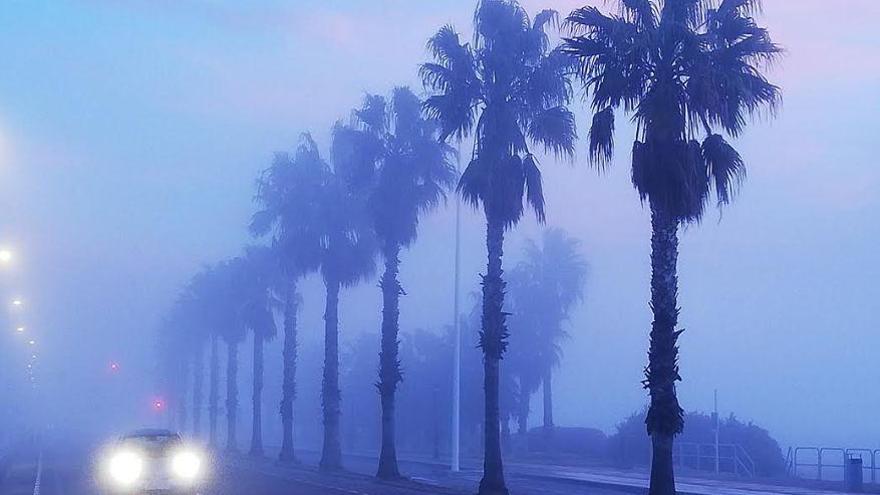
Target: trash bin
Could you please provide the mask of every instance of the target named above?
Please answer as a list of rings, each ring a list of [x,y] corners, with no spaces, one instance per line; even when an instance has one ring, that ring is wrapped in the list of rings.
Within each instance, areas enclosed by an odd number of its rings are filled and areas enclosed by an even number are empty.
[[[863,488],[863,465],[862,458],[858,456],[850,456],[845,459],[845,486],[847,492],[856,493],[861,493]]]

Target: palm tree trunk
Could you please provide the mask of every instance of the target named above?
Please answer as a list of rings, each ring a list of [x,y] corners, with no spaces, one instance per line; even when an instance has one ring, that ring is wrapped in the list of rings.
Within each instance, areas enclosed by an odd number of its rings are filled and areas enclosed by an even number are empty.
[[[321,470],[330,471],[341,469],[340,418],[340,405],[341,395],[339,386],[338,325],[338,308],[340,284],[334,280],[325,280],[326,289],[325,326],[324,364],[322,390],[323,423],[324,429],[322,455],[319,466]]]
[[[251,443],[249,454],[255,457],[263,457],[262,431],[262,397],[263,381],[264,339],[260,329],[254,329],[253,365],[252,420],[252,430]]]
[[[204,347],[199,345],[194,359],[193,370],[193,437],[198,438],[201,433],[202,405],[203,399],[204,365]]]
[[[680,331],[676,330],[678,313],[677,300],[677,272],[678,240],[677,236],[678,222],[673,216],[652,205],[651,278],[651,306],[654,318],[650,335],[649,363],[646,372],[645,386],[649,391],[651,400],[646,420],[647,432],[651,435],[653,452],[649,495],[675,495],[675,486],[672,454],[674,437],[683,430],[683,412],[676,395],[675,381],[680,380],[677,361],[677,341]]]
[[[385,270],[379,285],[383,294],[383,309],[379,379],[378,387],[380,395],[382,421],[381,448],[377,473],[377,477],[384,479],[400,478],[400,474],[396,455],[395,434],[395,393],[398,383],[402,380],[398,355],[399,311],[399,297],[403,292],[398,279],[400,246],[389,242],[390,246],[384,251]]]
[[[519,411],[517,415],[517,419],[518,427],[517,434],[525,437],[528,433],[528,421],[530,410],[530,393],[526,390],[521,380],[520,384],[519,403]]]
[[[297,295],[295,282],[288,290],[285,298],[284,319],[283,370],[282,397],[280,411],[282,422],[282,445],[279,460],[285,462],[295,462],[293,428],[294,430],[293,412],[296,388],[297,330]]]
[[[238,398],[237,375],[238,343],[227,342],[227,355],[226,384],[227,385],[226,398],[227,431],[226,446],[227,451],[233,452],[237,451],[237,444],[236,431]]]
[[[504,480],[500,433],[499,392],[500,361],[506,346],[507,333],[503,309],[504,288],[502,265],[504,230],[503,224],[487,217],[487,272],[482,281],[483,300],[481,345],[484,355],[484,381],[485,403],[484,434],[484,471],[479,488],[479,495],[507,495],[508,491]]]
[[[544,372],[542,389],[543,395],[543,428],[549,433],[554,427],[553,412],[552,389],[552,370],[548,369]]]
[[[216,446],[219,393],[219,361],[218,338],[215,334],[211,339],[209,390],[209,444],[212,448]]]
[[[187,417],[188,416],[186,407],[187,393],[187,377],[189,370],[189,368],[186,363],[181,363],[180,374],[180,379],[176,386],[177,422],[177,430],[182,433],[186,431]]]

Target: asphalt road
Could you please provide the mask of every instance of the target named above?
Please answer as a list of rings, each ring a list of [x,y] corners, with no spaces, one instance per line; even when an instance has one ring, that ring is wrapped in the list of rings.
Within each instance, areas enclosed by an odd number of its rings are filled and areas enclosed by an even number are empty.
[[[211,482],[202,491],[203,495],[459,495],[475,493],[479,479],[479,471],[467,471],[454,475],[444,471],[427,469],[422,466],[402,464],[401,468],[412,475],[411,479],[391,483],[381,482],[366,474],[373,469],[370,461],[351,458],[346,460],[347,471],[330,475],[316,472],[306,454],[303,464],[298,466],[280,466],[268,460],[259,461],[243,457],[217,461]],[[95,447],[61,445],[46,445],[18,452],[13,458],[5,478],[0,486],[0,495],[94,495],[101,494],[93,479]],[[626,493],[583,486],[563,481],[549,481],[511,474],[507,479],[512,494],[573,495],[581,494],[602,495],[619,495]]]

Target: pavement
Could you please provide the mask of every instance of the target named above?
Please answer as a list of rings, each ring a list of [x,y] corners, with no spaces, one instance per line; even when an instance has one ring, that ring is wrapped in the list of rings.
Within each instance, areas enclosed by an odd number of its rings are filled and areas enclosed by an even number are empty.
[[[481,477],[481,466],[478,459],[465,459],[460,472],[452,473],[444,462],[428,458],[403,457],[400,462],[401,471],[407,474],[408,478],[392,482],[379,481],[373,476],[376,463],[375,457],[369,454],[344,456],[345,471],[329,474],[316,470],[318,452],[299,452],[301,463],[291,465],[274,462],[274,452],[270,451],[266,458],[252,458],[244,455],[222,456],[215,462],[213,479],[202,491],[202,495],[422,495],[426,494],[459,495],[474,493]],[[101,493],[93,480],[95,447],[80,445],[47,444],[21,449],[8,459],[6,476],[0,483],[0,495],[93,495]],[[635,470],[626,471],[594,467],[565,466],[511,461],[505,463],[506,481],[512,494],[571,495],[620,495],[632,493],[645,493],[648,485],[647,473]],[[678,493],[682,495],[842,495],[844,493],[810,487],[784,486],[735,480],[724,480],[677,476]]]
[[[645,470],[623,470],[593,466],[568,466],[507,460],[505,464],[505,474],[512,493],[634,493],[645,494],[649,483],[649,473]],[[756,481],[739,479],[715,479],[677,474],[676,488],[679,495],[845,495],[845,492],[793,480]],[[472,492],[479,482],[481,475],[481,461],[477,459],[463,459],[461,473],[450,473],[448,463],[426,457],[408,456],[402,455],[400,461],[401,471],[410,476],[414,481]],[[349,471],[365,475],[373,475],[376,465],[375,454],[346,455],[344,465]],[[318,452],[300,452],[304,464],[317,464]],[[246,460],[252,466],[256,465],[253,460]]]
[[[225,457],[215,461],[212,481],[199,492],[203,495],[456,495],[472,494],[481,474],[476,470],[470,470],[449,477],[448,469],[437,470],[414,467],[404,462],[402,466],[423,474],[392,482],[381,481],[367,473],[370,462],[363,459],[346,458],[346,471],[330,474],[318,472],[308,455],[304,455],[304,464],[282,466],[268,459],[254,459],[244,456]],[[102,493],[94,480],[94,447],[65,445],[46,445],[17,452],[10,461],[6,475],[0,483],[0,495],[94,495]],[[566,495],[579,494],[604,495],[620,495],[625,492],[582,487],[576,489],[565,483],[555,483],[514,476],[510,477],[510,487],[515,494]]]

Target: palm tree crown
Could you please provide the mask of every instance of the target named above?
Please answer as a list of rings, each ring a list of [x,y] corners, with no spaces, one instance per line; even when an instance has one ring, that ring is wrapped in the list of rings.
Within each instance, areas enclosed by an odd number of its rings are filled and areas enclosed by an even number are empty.
[[[721,130],[734,137],[742,133],[747,117],[765,109],[774,111],[780,100],[780,89],[769,82],[759,69],[777,58],[782,50],[771,41],[768,31],[757,25],[751,15],[759,6],[758,0],[722,0],[716,9],[704,0],[622,0],[615,15],[605,15],[592,5],[573,11],[566,23],[572,36],[565,39],[565,50],[579,61],[579,74],[590,94],[594,115],[589,135],[590,158],[602,167],[609,162],[613,155],[615,109],[621,107],[633,116],[637,131],[633,149],[632,180],[641,197],[683,222],[700,220],[713,189],[719,204],[726,204],[744,173],[743,159],[716,130]]]
[[[482,205],[488,217],[510,227],[519,220],[523,212],[523,194],[541,221],[544,217],[544,202],[537,160],[529,144],[537,144],[557,155],[573,156],[576,133],[574,115],[566,108],[573,94],[568,78],[570,59],[559,50],[551,49],[546,28],[556,20],[557,14],[550,10],[541,11],[532,22],[524,9],[514,2],[506,0],[483,0],[478,5],[474,19],[475,29],[473,45],[461,42],[459,35],[451,25],[444,26],[427,43],[435,61],[421,65],[420,72],[425,86],[435,93],[424,102],[429,115],[440,120],[443,139],[452,136],[461,138],[473,133],[475,140],[472,157],[459,182],[459,192],[474,206]]]

